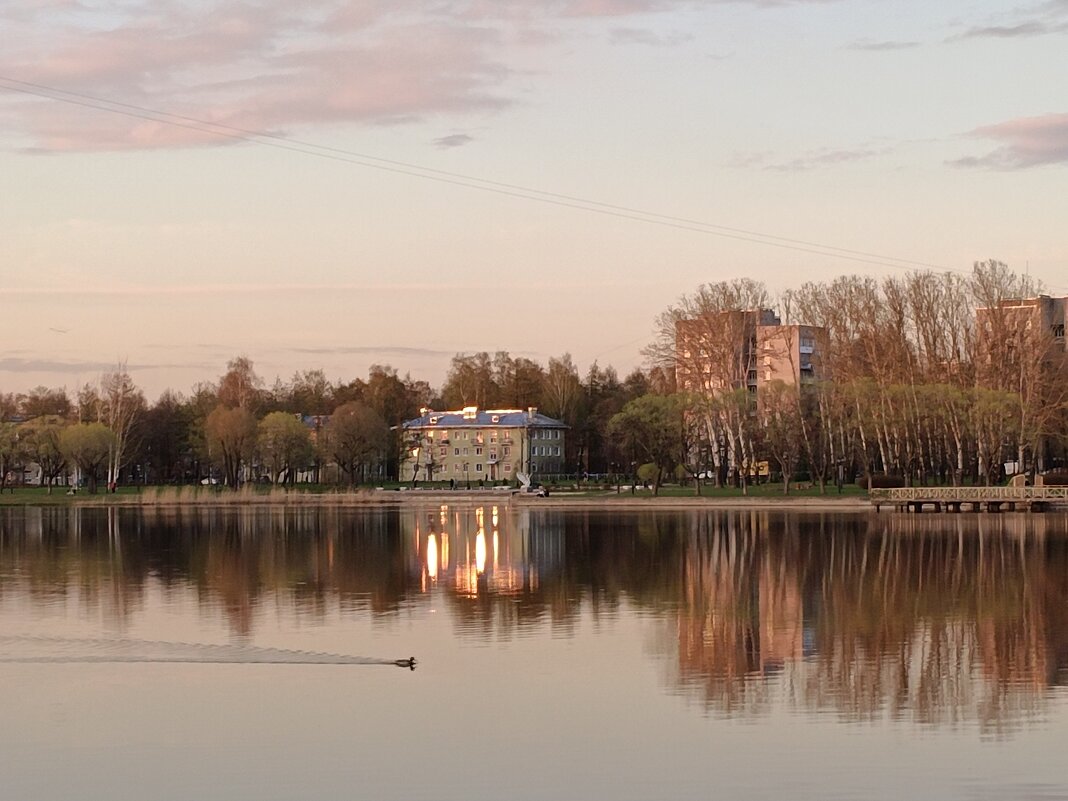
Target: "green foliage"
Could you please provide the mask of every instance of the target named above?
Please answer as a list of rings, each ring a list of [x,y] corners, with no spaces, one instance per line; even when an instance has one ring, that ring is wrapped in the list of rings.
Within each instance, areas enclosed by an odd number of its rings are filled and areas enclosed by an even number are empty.
[[[638,479],[644,482],[655,482],[659,477],[660,471],[658,467],[655,463],[650,462],[639,465],[636,472]]]
[[[112,431],[102,423],[78,423],[63,429],[59,436],[60,451],[72,463],[78,467],[86,479],[90,493],[95,493],[101,467],[105,464],[114,445],[115,437]]]
[[[12,468],[20,462],[24,454],[24,449],[20,440],[18,428],[14,423],[0,422],[0,493],[5,487],[8,479],[8,475]]]
[[[61,474],[67,463],[67,458],[61,447],[61,434],[68,424],[62,417],[51,415],[34,418],[21,426],[21,436],[24,444],[26,457],[38,465],[41,471],[42,483],[46,485],[49,493],[55,480]]]
[[[306,466],[315,457],[309,430],[294,414],[279,411],[268,414],[258,423],[257,444],[259,454],[270,471],[272,483],[278,483],[285,473],[291,476],[294,470]]]
[[[684,450],[683,427],[683,400],[677,395],[656,395],[648,394],[627,402],[622,411],[612,417],[608,427],[609,433],[617,442],[622,452],[633,461],[649,462],[657,467],[654,478],[654,492],[658,492],[660,479],[663,472],[672,470],[680,461]]]

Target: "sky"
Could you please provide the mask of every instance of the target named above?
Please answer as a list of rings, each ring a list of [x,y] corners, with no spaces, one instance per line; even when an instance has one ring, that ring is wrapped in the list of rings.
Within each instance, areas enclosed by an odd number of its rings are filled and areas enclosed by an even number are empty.
[[[376,362],[440,386],[454,353],[505,350],[542,361],[569,351],[582,371],[594,361],[628,371],[652,337],[656,315],[701,284],[745,276],[764,281],[772,292],[852,273],[884,277],[920,267],[966,272],[976,260],[998,259],[1043,281],[1054,294],[1068,289],[1068,1],[898,0],[330,0],[3,0],[0,20],[0,392],[21,392],[38,385],[75,389],[123,361],[149,397],[219,377],[231,357],[248,355],[267,382],[319,367],[334,381],[363,377]]]

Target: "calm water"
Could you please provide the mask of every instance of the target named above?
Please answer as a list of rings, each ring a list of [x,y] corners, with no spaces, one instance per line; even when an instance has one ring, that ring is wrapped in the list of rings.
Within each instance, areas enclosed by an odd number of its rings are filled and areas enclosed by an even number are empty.
[[[1068,518],[1064,516],[871,516],[714,512],[571,512],[435,506],[420,510],[361,511],[0,509],[0,799],[765,799],[1068,799]],[[416,671],[378,663],[415,655]]]

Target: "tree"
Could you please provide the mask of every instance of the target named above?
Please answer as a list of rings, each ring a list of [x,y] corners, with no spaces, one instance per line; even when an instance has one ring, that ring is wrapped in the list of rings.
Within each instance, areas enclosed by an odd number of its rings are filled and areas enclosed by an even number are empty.
[[[500,394],[500,389],[495,380],[494,365],[487,351],[473,354],[458,354],[453,357],[442,393],[442,398],[447,407],[455,409],[467,406],[477,406],[484,409],[497,405]]]
[[[356,483],[358,475],[385,457],[391,442],[391,433],[389,427],[378,412],[367,404],[360,402],[349,402],[337,408],[321,433],[318,445],[324,461],[334,461],[348,478],[350,486]]]
[[[20,399],[20,412],[26,418],[53,415],[66,418],[70,416],[72,410],[70,401],[64,389],[50,389],[43,386],[38,386]]]
[[[105,374],[100,381],[100,418],[112,432],[113,438],[107,466],[107,479],[109,486],[113,486],[118,480],[120,470],[125,463],[125,459],[130,448],[130,437],[135,428],[139,416],[145,411],[145,400],[142,392],[134,383],[127,371],[124,363],[120,363],[116,370]]]
[[[272,483],[278,483],[284,478],[292,482],[295,477],[295,469],[305,466],[310,462],[314,455],[310,434],[307,428],[296,415],[280,411],[268,414],[258,423],[257,444],[259,453],[269,469]]]
[[[612,417],[609,426],[609,434],[616,439],[621,450],[634,461],[652,463],[657,467],[654,482],[654,494],[658,494],[664,473],[672,471],[682,461],[681,455],[684,444],[682,436],[682,403],[679,396],[646,395],[627,403],[622,411]]]
[[[239,483],[241,463],[250,455],[255,444],[257,430],[256,421],[251,412],[241,407],[230,408],[219,404],[207,417],[204,422],[204,432],[209,458],[222,467],[226,485],[235,489]]]
[[[74,424],[64,429],[59,436],[60,452],[79,469],[88,482],[88,492],[95,494],[101,468],[106,465],[114,444],[114,433],[105,425],[98,422]]]
[[[261,378],[255,372],[252,360],[246,356],[239,356],[229,361],[227,365],[227,371],[219,381],[218,394],[218,402],[225,407],[253,410],[258,406],[263,383]]]
[[[536,361],[523,357],[512,358],[507,352],[501,351],[495,354],[493,360],[493,379],[498,391],[496,402],[504,408],[523,409],[536,404],[541,394],[545,370]]]
[[[181,395],[168,390],[161,394],[157,402],[141,416],[140,435],[140,457],[146,473],[146,481],[161,482],[176,482],[182,479],[195,458],[195,443],[193,426],[196,410],[192,403],[184,401]]]
[[[549,416],[563,421],[571,425],[576,421],[580,403],[583,397],[582,384],[570,353],[565,353],[561,358],[549,358],[549,367],[543,381],[542,392],[542,410]]]
[[[19,428],[15,423],[0,421],[0,495],[6,487],[9,474],[14,467],[21,464],[24,453],[24,447],[20,441]]]
[[[48,415],[35,418],[23,424],[21,430],[27,458],[37,464],[41,472],[41,483],[46,485],[48,494],[51,494],[54,482],[62,473],[67,464],[67,459],[61,447],[61,434],[68,424],[64,418],[54,415]]]
[[[762,390],[762,395],[758,405],[763,434],[764,449],[776,462],[783,477],[784,494],[789,494],[790,482],[799,460],[801,449],[801,418],[798,397],[800,387],[796,385],[790,385],[780,380],[775,380],[768,383]]]
[[[333,388],[322,369],[314,369],[294,374],[290,387],[290,404],[287,410],[297,414],[318,415],[326,415],[334,408],[333,395]]]
[[[420,408],[430,403],[430,387],[425,382],[414,381],[407,375],[401,380],[396,370],[389,365],[371,365],[362,401],[375,410],[386,424],[389,443],[387,450],[386,469],[389,475],[396,475],[402,450],[400,435],[404,421],[418,416]]]
[[[0,393],[0,422],[6,421],[10,421],[19,414],[21,397],[17,396],[12,393]]]
[[[993,483],[999,478],[1001,467],[1001,460],[1004,454],[1004,446],[1018,431],[1020,397],[1010,392],[979,387],[975,389],[972,407],[972,424],[975,434],[980,476],[986,485]]]

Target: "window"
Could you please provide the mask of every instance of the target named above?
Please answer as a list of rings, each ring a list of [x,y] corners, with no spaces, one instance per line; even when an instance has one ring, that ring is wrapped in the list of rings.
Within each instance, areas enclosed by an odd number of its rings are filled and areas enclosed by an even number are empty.
[[[475,450],[475,455],[477,456],[481,456],[482,454],[482,447],[476,447]]]
[[[469,449],[468,447],[464,447],[463,450],[463,455],[465,456],[469,455]]]
[[[512,468],[511,463],[506,462],[503,466],[504,473],[510,473]]]
[[[492,432],[491,432],[489,440],[491,444],[493,444],[497,443],[498,439],[498,435],[496,431]]]
[[[457,447],[453,449],[453,455],[455,456],[459,456],[460,454],[460,449]]]
[[[440,447],[439,454],[442,457],[447,457],[448,453],[448,448],[446,447]]]
[[[491,422],[494,423],[499,423],[500,418],[499,415],[495,414],[491,416]]]
[[[555,445],[554,450],[554,455],[556,456],[560,456],[560,447]]]
[[[483,472],[483,465],[480,463],[476,463],[475,468],[475,473],[479,473]]]
[[[497,452],[494,450],[490,450],[488,455],[491,462],[493,462],[497,461]]]
[[[441,430],[441,439],[444,440],[448,440],[449,437],[448,430]]]
[[[504,446],[503,449],[503,455],[505,456],[509,456],[510,454],[510,446]]]
[[[454,466],[454,472],[459,473],[461,472],[461,466],[459,463],[455,463]]]

